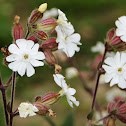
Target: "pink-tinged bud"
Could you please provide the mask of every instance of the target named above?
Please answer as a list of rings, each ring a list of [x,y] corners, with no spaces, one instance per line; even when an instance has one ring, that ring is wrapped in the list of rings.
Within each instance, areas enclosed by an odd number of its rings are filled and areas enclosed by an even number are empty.
[[[56,101],[57,103],[58,98],[59,100],[60,94],[58,93],[50,93],[46,94],[43,98],[42,96],[41,102],[47,105],[50,105],[55,103]]]
[[[49,39],[45,40],[47,41],[42,42],[41,47],[41,48],[45,49],[49,49],[54,50],[57,48],[58,44],[56,42],[56,38],[51,38]]]
[[[126,123],[126,116],[118,115],[115,116],[121,121],[121,122]]]
[[[117,112],[120,114],[126,114],[126,103],[125,103],[123,104],[119,107],[119,108]]]
[[[34,37],[38,37],[36,38],[43,40],[46,40],[48,37],[46,33],[42,31],[36,30],[32,33],[36,36]]]
[[[45,60],[49,65],[54,66],[56,64],[56,60],[54,56],[50,50],[44,50]]]
[[[54,30],[57,25],[57,23],[55,19],[53,18],[48,18],[50,19],[46,19],[37,24],[36,29],[39,30],[43,31],[47,33],[53,30]]]
[[[44,115],[47,113],[48,113],[48,111],[50,108],[42,103],[36,102],[32,104],[35,105],[39,111],[38,110],[37,114]]]
[[[29,37],[28,40],[31,40],[35,42],[36,43],[38,43],[38,39],[34,36],[33,35]]]
[[[33,24],[43,17],[43,12],[42,14],[39,10],[38,12],[38,9],[34,10],[33,10],[30,17],[29,18],[28,24],[29,22],[29,24]]]
[[[36,102],[32,104],[35,105],[39,111],[35,113],[42,115],[44,115],[49,112],[49,116],[53,116],[56,117],[56,113],[50,109],[47,105],[46,105],[42,103]]]
[[[15,41],[18,39],[20,39],[24,38],[24,33],[22,25],[19,23],[20,17],[19,16],[15,16],[14,20],[14,24],[15,24],[12,30],[12,35]]]
[[[121,37],[116,36],[116,33],[114,28],[112,29],[110,29],[107,34],[106,40],[105,41],[107,42],[108,46],[108,51],[113,51],[115,49],[119,51],[123,51],[126,50],[126,43],[122,42],[123,41],[119,38]]]

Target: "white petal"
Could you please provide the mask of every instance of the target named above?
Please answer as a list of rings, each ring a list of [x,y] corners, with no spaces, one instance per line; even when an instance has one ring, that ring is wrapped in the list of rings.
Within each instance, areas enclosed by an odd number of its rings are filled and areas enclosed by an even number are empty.
[[[73,104],[67,97],[67,100],[70,106],[73,108]]]
[[[126,16],[123,16],[119,17],[119,20],[121,23],[122,24],[125,26],[126,26]]]
[[[31,55],[36,55],[38,53],[39,45],[40,44],[36,43],[31,50]]]
[[[19,49],[23,49],[24,50],[26,48],[27,44],[27,40],[23,39],[18,39],[17,38],[16,43],[19,48]]]
[[[113,71],[113,67],[105,65],[102,65],[102,66],[107,73],[112,73]]]
[[[124,27],[121,22],[117,20],[115,23],[118,28],[120,29],[124,29]]]
[[[29,63],[28,62],[26,68],[27,72],[27,76],[30,77],[34,74],[35,74],[35,70],[31,64]]]
[[[112,86],[116,84],[118,84],[119,80],[118,76],[114,76],[110,83],[110,86]]]
[[[126,34],[120,37],[123,42],[126,42]]]
[[[73,101],[73,103],[77,106],[79,106],[79,101]]]
[[[22,76],[25,74],[26,68],[26,63],[24,62],[20,62],[18,66],[18,70],[17,70],[19,75]]]
[[[126,34],[126,30],[121,29],[117,28],[116,30],[116,34],[117,36],[121,36],[125,34]]]
[[[104,63],[105,61],[105,65],[106,64],[110,66],[114,66],[115,64],[113,58],[114,57],[107,57],[109,58],[105,59]]]
[[[125,89],[126,87],[126,80],[122,77],[121,76],[118,84],[118,85],[121,89]]]
[[[6,60],[9,62],[15,61],[20,59],[19,55],[15,54],[12,54],[8,56],[7,55]]]
[[[34,44],[35,43],[31,40],[27,40],[26,43],[27,43],[27,47],[26,47],[28,50],[32,48]]]
[[[9,52],[15,54],[19,54],[19,49],[15,44],[11,44],[8,48]]]
[[[119,55],[121,55],[120,52],[117,52],[115,56],[114,57],[114,61],[117,66],[121,66],[120,65],[121,56]]]
[[[20,61],[15,61],[11,63],[7,66],[13,71],[17,71],[18,69],[18,68]]]
[[[106,83],[110,82],[114,75],[115,74],[110,74],[106,73],[105,76],[105,81]]]
[[[30,63],[35,67],[42,66],[45,64],[41,61],[37,61],[39,60],[32,59],[31,61],[30,59]]]
[[[58,20],[67,20],[66,16],[59,8],[58,11],[59,15]]]
[[[44,53],[39,51],[36,55],[32,55],[32,59],[33,58],[37,60],[44,60],[45,58],[45,57]]]
[[[126,53],[121,53],[121,60],[120,64],[122,67],[125,63],[126,65]]]
[[[69,95],[74,95],[76,92],[77,91],[73,88],[68,88],[68,91]]]
[[[53,74],[54,80],[55,81],[57,85],[61,87],[62,81],[62,79],[63,81],[65,77],[60,74]]]
[[[81,38],[80,34],[76,33],[73,34],[67,38],[68,40],[69,41],[70,41],[76,44],[81,45],[81,43],[79,42]]]

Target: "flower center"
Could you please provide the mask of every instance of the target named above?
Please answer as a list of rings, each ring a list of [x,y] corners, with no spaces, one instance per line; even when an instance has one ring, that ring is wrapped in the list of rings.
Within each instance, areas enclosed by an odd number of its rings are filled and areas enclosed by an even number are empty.
[[[119,67],[118,72],[122,72],[122,68],[120,68]]]
[[[28,59],[28,55],[26,53],[24,56],[24,59]]]

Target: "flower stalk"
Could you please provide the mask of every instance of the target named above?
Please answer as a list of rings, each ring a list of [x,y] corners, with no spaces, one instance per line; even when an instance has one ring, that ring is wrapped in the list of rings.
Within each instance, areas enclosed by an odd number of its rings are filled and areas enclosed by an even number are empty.
[[[11,98],[10,111],[10,126],[12,126],[13,122],[13,105],[14,101],[15,89],[16,76],[16,72],[13,72],[12,79],[12,87]]]
[[[107,49],[107,43],[105,43],[105,47],[104,54],[101,61],[100,66],[98,68],[98,72],[96,84],[94,93],[92,102],[91,111],[93,110],[95,103],[97,92],[99,84],[99,80],[102,73],[103,73],[102,70],[102,66],[104,62],[106,54],[108,50]]]

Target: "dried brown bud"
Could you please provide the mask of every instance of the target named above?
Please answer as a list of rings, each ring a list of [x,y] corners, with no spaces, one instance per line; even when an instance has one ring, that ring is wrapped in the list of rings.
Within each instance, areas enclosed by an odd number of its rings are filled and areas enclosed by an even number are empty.
[[[41,48],[45,49],[49,49],[54,50],[57,48],[58,44],[56,42],[56,38],[51,38],[49,39],[45,40],[47,41],[42,42],[41,47]]]
[[[57,25],[57,23],[55,19],[53,18],[48,18],[50,19],[46,19],[37,24],[36,29],[39,30],[43,31],[47,33],[53,30],[54,30]]]
[[[45,40],[48,38],[47,34],[45,32],[37,30],[36,29],[33,33],[38,39]]]
[[[55,65],[55,74],[57,74],[61,72],[62,71],[62,67],[60,65],[56,64]]]
[[[42,14],[39,10],[38,12],[38,9],[34,10],[33,10],[30,17],[29,18],[28,24],[29,22],[29,24],[33,24],[37,21],[43,17],[43,12]]]
[[[50,65],[53,66],[56,64],[56,60],[54,56],[50,50],[44,50],[45,57],[45,61]]]
[[[56,101],[57,103],[58,98],[59,100],[60,94],[58,93],[50,93],[46,94],[43,98],[42,96],[41,102],[47,105],[50,105],[55,103]]]
[[[12,35],[15,41],[18,39],[20,39],[24,38],[24,33],[22,25],[19,23],[20,17],[19,16],[15,16],[14,21],[14,26],[12,30]]]
[[[31,40],[35,42],[36,44],[38,41],[38,40],[35,36],[31,36],[27,39],[30,40]]]
[[[7,46],[5,44],[5,47],[3,47],[2,46],[1,51],[4,55],[5,56],[9,56],[11,54],[8,50]]]

